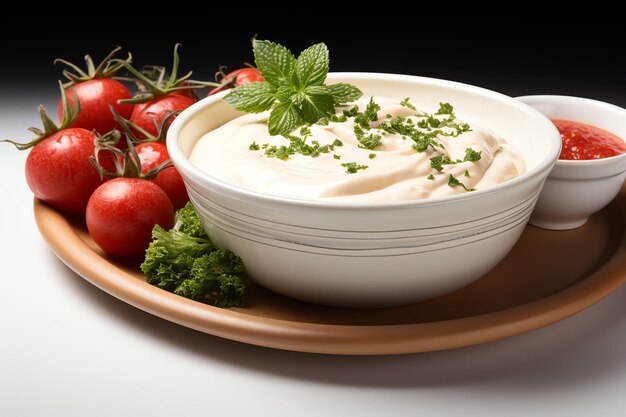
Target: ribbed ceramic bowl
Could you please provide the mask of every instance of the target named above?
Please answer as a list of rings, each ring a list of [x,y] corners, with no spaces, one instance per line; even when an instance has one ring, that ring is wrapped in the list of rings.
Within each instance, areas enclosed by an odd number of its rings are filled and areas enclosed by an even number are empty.
[[[410,98],[424,108],[436,108],[441,100],[452,103],[460,119],[489,128],[517,147],[526,162],[527,170],[523,175],[492,188],[447,197],[405,202],[381,203],[353,203],[303,200],[259,193],[239,188],[207,174],[190,163],[188,157],[198,139],[204,134],[241,114],[221,100],[224,93],[204,99],[182,112],[169,129],[167,143],[170,156],[183,177],[191,199],[197,209],[210,236],[217,245],[232,250],[242,258],[252,279],[277,292],[303,300],[323,304],[354,307],[384,307],[411,303],[443,294],[467,285],[494,267],[514,245],[528,220],[542,186],[560,152],[561,141],[557,130],[549,120],[533,109],[513,99],[488,90],[448,81],[403,75],[358,73],[329,74],[329,82],[352,82],[369,95]]]

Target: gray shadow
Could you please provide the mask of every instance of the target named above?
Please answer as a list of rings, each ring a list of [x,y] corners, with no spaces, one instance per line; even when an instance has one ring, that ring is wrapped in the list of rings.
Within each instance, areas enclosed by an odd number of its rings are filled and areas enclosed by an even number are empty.
[[[166,343],[206,360],[217,360],[236,368],[298,380],[357,387],[402,388],[470,386],[474,388],[488,386],[490,395],[499,391],[532,392],[545,392],[546,388],[552,389],[589,383],[626,371],[626,304],[624,288],[606,302],[601,303],[572,318],[526,335],[484,345],[447,351],[406,355],[371,357],[319,355],[269,349],[226,340],[183,327],[151,315],[129,305],[96,288],[69,269],[50,252],[51,264],[55,265],[54,277],[68,281],[77,293],[89,299],[94,308],[99,309],[122,324],[130,327],[159,343]]]

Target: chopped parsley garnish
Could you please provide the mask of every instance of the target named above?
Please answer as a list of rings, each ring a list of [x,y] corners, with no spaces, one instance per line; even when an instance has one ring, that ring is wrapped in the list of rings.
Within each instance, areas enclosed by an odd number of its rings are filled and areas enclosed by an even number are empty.
[[[341,156],[339,155],[335,154],[334,153],[333,158],[337,160],[341,159]]]
[[[302,138],[294,135],[284,135],[284,137],[290,141],[289,147],[285,145],[279,146],[275,146],[275,145],[265,148],[265,156],[272,158],[277,158],[283,160],[287,160],[291,155],[300,154],[312,157],[316,157],[323,153],[328,153],[333,151],[336,146],[343,146],[343,143],[339,139],[335,139],[332,144],[322,145],[316,140],[312,140],[310,144],[306,141],[307,137]],[[299,132],[311,135],[310,130],[304,130],[304,128]]]
[[[369,159],[374,159],[377,155],[375,153],[371,153],[368,155]]]
[[[443,170],[443,165],[454,164],[455,162],[450,159],[447,155],[438,155],[430,158],[430,164],[432,168],[438,170],[436,171],[440,172]]]
[[[416,110],[416,107],[411,103],[410,102],[410,97],[406,97],[405,99],[400,102],[400,105],[404,107],[406,107],[412,110]]]
[[[468,170],[465,170],[464,176],[468,178],[470,178],[470,175]]]
[[[260,146],[255,142],[257,141],[253,141],[249,148],[251,151],[255,151],[260,150]]]
[[[463,161],[459,160],[454,161],[450,159],[447,155],[439,155],[430,158],[431,167],[435,169],[440,173],[443,169],[443,165],[452,165],[464,162],[475,162],[481,159],[482,152],[478,152],[470,148],[465,148],[465,156]]]
[[[438,110],[435,114],[438,115],[449,115],[453,117],[454,117],[454,113],[453,106],[449,103],[441,103],[440,101],[440,106]]]
[[[471,148],[466,148],[465,150],[465,154],[464,161],[468,161],[475,162],[480,160],[482,155],[482,151],[478,152],[474,150]]]
[[[341,166],[346,168],[346,173],[352,174],[357,173],[358,170],[364,170],[368,168],[368,166],[364,165],[359,165],[355,162],[350,162],[346,163],[342,163]]]
[[[431,174],[427,176],[427,179],[430,180],[434,180],[435,178],[433,174]]]
[[[469,189],[461,182],[451,174],[449,174],[448,181],[448,185],[451,187],[461,186],[463,188],[467,191],[470,192],[470,191],[474,191],[477,189],[473,188]]]
[[[312,134],[309,126],[303,126],[300,130],[300,135],[306,138],[307,137],[312,135],[310,134]]]
[[[366,134],[363,130],[359,125],[355,124],[354,127],[354,132],[359,142],[359,147],[367,149],[373,149],[381,143],[382,139],[382,135],[372,133]]]
[[[368,103],[364,112],[354,115],[355,121],[361,128],[369,129],[370,127],[369,123],[379,120],[377,114],[381,109],[380,105],[374,102],[374,97],[371,97],[369,103]]]

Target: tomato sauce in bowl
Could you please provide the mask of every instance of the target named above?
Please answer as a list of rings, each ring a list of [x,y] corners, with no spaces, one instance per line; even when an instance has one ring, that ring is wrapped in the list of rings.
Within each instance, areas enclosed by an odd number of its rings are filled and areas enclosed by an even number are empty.
[[[574,121],[561,119],[552,119],[552,121],[560,132],[562,138],[563,144],[559,159],[564,160],[585,160],[600,159],[615,156],[626,153],[626,144],[623,139],[612,133],[595,126]]]

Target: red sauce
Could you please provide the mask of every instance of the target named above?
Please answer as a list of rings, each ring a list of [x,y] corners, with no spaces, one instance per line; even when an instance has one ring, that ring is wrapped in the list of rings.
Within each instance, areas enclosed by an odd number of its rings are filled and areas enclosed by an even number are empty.
[[[623,139],[614,134],[599,128],[595,126],[573,121],[560,119],[551,119],[559,131],[562,137],[563,145],[559,159],[566,160],[586,160],[606,158],[626,153],[626,144]]]

